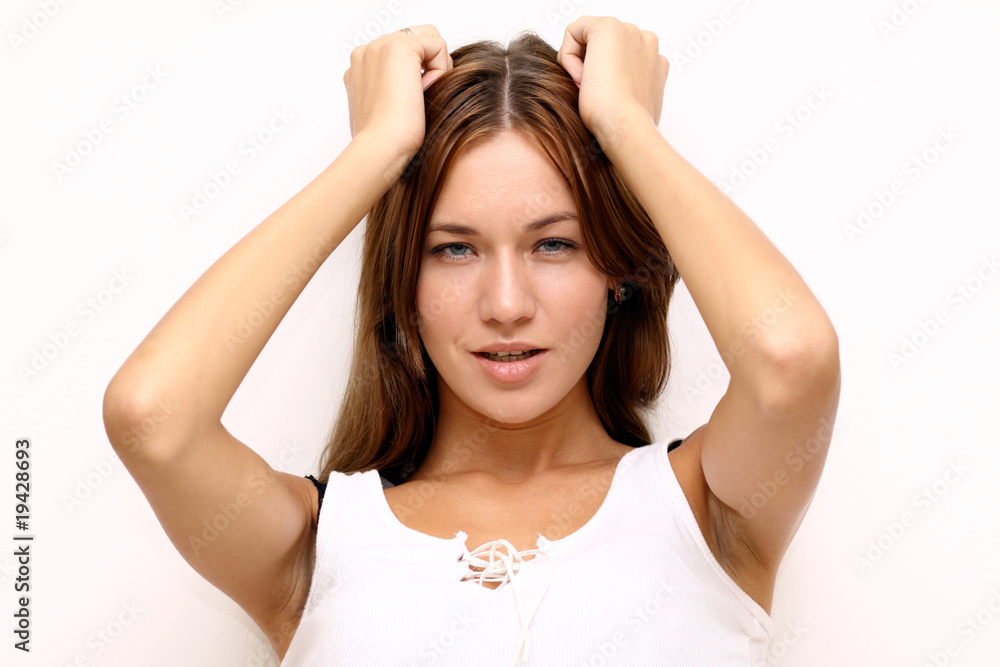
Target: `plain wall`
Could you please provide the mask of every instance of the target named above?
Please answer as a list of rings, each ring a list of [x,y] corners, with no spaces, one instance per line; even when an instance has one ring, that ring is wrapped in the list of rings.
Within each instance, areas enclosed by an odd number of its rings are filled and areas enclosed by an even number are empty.
[[[241,609],[192,570],[174,550],[134,481],[113,455],[101,421],[101,397],[112,375],[171,305],[229,247],[315,177],[350,141],[343,77],[354,44],[409,25],[434,23],[452,48],[484,37],[505,41],[529,27],[559,48],[565,26],[580,15],[612,15],[654,32],[671,65],[659,128],[670,144],[732,197],[796,267],[835,323],[840,341],[843,382],[840,407],[826,469],[810,509],[780,569],[774,601],[774,665],[988,665],[1000,652],[1000,519],[997,514],[1000,237],[998,95],[1000,6],[991,2],[844,1],[833,5],[786,0],[694,2],[383,2],[347,3],[186,0],[171,3],[15,1],[0,10],[3,147],[0,210],[0,277],[3,287],[0,357],[0,526],[0,662],[6,665],[253,666],[273,660],[261,634]],[[344,388],[351,345],[362,222],[321,268],[262,352],[225,413],[224,425],[278,468],[300,475],[313,472]],[[653,424],[658,440],[682,437],[706,421],[727,386],[727,373],[683,282],[679,284],[670,315],[676,367]],[[31,440],[31,654],[13,650],[12,617],[15,608],[14,441]],[[195,216],[181,213],[232,159],[240,168]],[[260,152],[240,151],[248,137],[261,134],[276,113],[288,118]],[[71,149],[86,153],[75,167],[59,170]]]

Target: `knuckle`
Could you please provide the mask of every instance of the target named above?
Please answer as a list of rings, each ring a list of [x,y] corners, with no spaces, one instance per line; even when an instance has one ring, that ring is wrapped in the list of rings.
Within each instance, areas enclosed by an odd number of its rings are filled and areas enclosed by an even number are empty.
[[[386,44],[386,51],[394,55],[403,53],[412,52],[412,48],[401,40],[395,40]]]

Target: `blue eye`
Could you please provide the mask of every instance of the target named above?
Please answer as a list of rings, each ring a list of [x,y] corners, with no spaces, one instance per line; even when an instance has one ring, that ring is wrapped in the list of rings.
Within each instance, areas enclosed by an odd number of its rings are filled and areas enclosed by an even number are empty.
[[[540,245],[558,244],[565,247],[575,247],[575,244],[559,239],[549,239],[542,242]],[[566,251],[556,251],[551,254],[561,254]]]
[[[562,249],[551,251],[543,251],[542,255],[553,256],[559,256],[567,254],[572,250],[578,248],[577,244],[571,241],[563,239],[552,238],[540,242],[537,247],[547,246],[551,247],[554,245],[562,246]],[[451,248],[460,248],[469,249],[468,244],[458,243],[452,243],[439,246],[431,250],[429,254],[436,255],[441,255],[445,258],[452,258],[447,261],[454,261],[458,258],[468,256],[468,253],[456,254],[444,251]]]
[[[442,246],[432,251],[432,254],[438,254],[449,248],[455,248],[455,247],[468,249],[467,245],[459,243],[455,243]],[[456,256],[452,255],[448,254],[448,256]]]

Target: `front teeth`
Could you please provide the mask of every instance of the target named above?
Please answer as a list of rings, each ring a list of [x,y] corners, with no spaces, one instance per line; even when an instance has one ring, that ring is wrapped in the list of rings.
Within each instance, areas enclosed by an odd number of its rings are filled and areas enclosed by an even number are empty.
[[[487,352],[483,354],[488,358],[495,361],[508,360],[506,359],[515,360],[519,360],[531,356],[532,351],[510,351],[508,352],[503,352],[493,353]]]

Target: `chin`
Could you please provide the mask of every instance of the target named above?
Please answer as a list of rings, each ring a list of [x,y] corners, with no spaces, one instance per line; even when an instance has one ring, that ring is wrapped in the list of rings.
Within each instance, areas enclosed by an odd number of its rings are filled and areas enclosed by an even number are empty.
[[[518,396],[514,397],[515,392],[511,392],[509,398],[501,398],[502,405],[486,405],[480,406],[470,405],[485,416],[498,422],[509,424],[521,424],[531,422],[552,409],[553,405],[549,405],[548,401],[540,402],[537,397],[538,392],[523,392]]]

